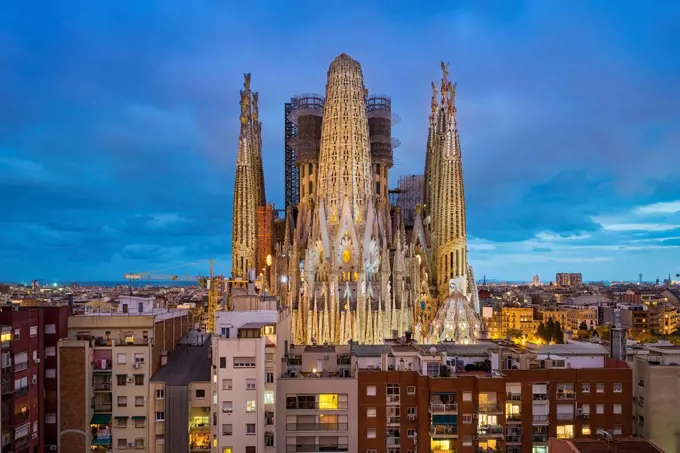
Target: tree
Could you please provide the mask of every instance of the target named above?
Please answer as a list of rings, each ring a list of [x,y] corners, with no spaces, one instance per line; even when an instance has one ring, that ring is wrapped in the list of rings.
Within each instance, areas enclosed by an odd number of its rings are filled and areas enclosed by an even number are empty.
[[[576,334],[579,338],[583,339],[589,337],[589,332],[585,330],[579,329]]]
[[[507,337],[512,340],[513,339],[517,339],[523,337],[523,335],[524,335],[522,331],[518,329],[509,329],[507,332]]]
[[[564,344],[564,336],[559,321],[554,324],[553,329],[552,337],[552,341],[557,344]]]
[[[537,329],[536,336],[540,339],[546,342],[546,343],[550,341],[547,329],[547,327],[541,322],[538,327]]]
[[[585,321],[582,321],[579,326],[578,330],[582,330],[587,331],[588,329],[587,325]]]
[[[552,338],[554,330],[554,325],[555,325],[554,321],[551,316],[549,318],[546,326],[547,336],[547,341],[550,342]]]

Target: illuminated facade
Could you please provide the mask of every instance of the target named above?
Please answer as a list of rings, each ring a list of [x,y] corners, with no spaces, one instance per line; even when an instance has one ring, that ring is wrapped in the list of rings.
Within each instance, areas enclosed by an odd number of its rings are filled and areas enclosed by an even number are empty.
[[[435,90],[427,145],[425,205],[417,207],[412,225],[406,226],[400,210],[390,208],[387,190],[395,140],[391,138],[391,102],[387,96],[367,96],[360,64],[343,53],[329,67],[325,98],[297,114],[298,126],[295,146],[300,178],[300,200],[295,218],[289,208],[284,243],[279,255],[287,262],[277,267],[281,272],[276,279],[282,284],[278,292],[293,309],[292,327],[294,344],[344,344],[350,339],[360,343],[378,343],[411,330],[419,341],[445,339],[465,342],[474,341],[479,331],[479,304],[471,271],[467,264],[465,213],[460,146],[455,117],[455,87],[448,79],[448,69],[442,64],[441,98]]]

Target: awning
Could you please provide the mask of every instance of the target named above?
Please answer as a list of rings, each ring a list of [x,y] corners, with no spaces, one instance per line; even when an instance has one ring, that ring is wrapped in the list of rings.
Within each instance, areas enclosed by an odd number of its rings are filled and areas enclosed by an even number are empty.
[[[93,425],[103,425],[110,424],[111,418],[111,414],[95,414],[92,416],[91,423]]]
[[[433,415],[432,418],[432,423],[430,424],[437,425],[456,425],[457,421],[457,416],[455,415]]]
[[[134,420],[145,420],[146,418],[146,416],[132,416],[131,418]]]
[[[107,438],[96,438],[92,440],[92,445],[109,446],[111,443],[111,438],[109,437],[105,437]]]

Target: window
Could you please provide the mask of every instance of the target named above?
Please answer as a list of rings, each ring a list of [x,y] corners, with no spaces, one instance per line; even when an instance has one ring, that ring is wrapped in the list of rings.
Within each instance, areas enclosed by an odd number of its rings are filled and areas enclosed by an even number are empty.
[[[264,394],[264,404],[275,404],[275,402],[274,391],[265,391]]]
[[[163,434],[156,434],[156,439],[155,437],[156,443],[156,444],[161,445],[165,444],[165,435]]]
[[[142,364],[145,362],[145,358],[143,353],[134,353],[134,363],[138,364]]]
[[[45,327],[45,334],[56,334],[56,325],[54,324],[46,324]]]
[[[116,418],[116,427],[119,428],[127,428],[127,418],[122,418],[122,417],[120,418]]]
[[[409,419],[415,419],[416,413],[416,407],[408,407],[407,410],[407,414]]]
[[[57,418],[55,413],[48,413],[46,414],[45,415],[45,423],[50,424],[55,424],[56,422],[56,418]]]
[[[38,330],[37,326],[31,326],[30,329],[30,337],[37,336],[38,332]]]
[[[256,366],[255,363],[255,358],[253,357],[235,357],[234,359],[234,363],[233,367],[236,368],[253,368]]]
[[[256,388],[256,380],[254,379],[246,379],[246,390],[255,390]]]
[[[195,395],[196,399],[204,399],[205,397],[205,390],[203,389],[199,389],[195,390]]]
[[[426,374],[429,376],[438,377],[440,374],[440,363],[438,362],[427,362],[426,367]]]
[[[581,432],[582,435],[585,436],[590,436],[591,434],[591,430],[589,425],[582,425]]]
[[[377,450],[373,449],[369,449],[368,448],[367,453],[377,453]]]
[[[613,407],[613,413],[616,414],[621,414],[622,412],[622,405],[620,404],[614,404]]]
[[[37,433],[38,431],[38,421],[34,421],[33,424],[32,431],[33,433]]]
[[[265,375],[265,382],[268,383],[274,383],[274,373],[268,372]]]
[[[143,449],[144,447],[144,438],[135,438],[135,448],[138,449]]]
[[[407,389],[407,394],[410,395],[415,395],[416,393],[416,387],[414,386],[408,386]]]
[[[144,406],[144,397],[142,396],[136,396],[135,399],[135,406],[137,407]]]
[[[376,387],[374,386],[367,386],[366,389],[366,395],[369,396],[375,396],[376,394]]]
[[[574,426],[572,425],[558,425],[556,430],[558,439],[569,439],[574,437]]]
[[[582,413],[585,414],[590,414],[590,405],[588,404],[583,404],[581,407]]]
[[[156,412],[155,417],[156,421],[164,421],[164,412]]]
[[[160,400],[164,399],[164,389],[157,389],[156,392],[156,399]]]
[[[319,403],[318,408],[322,410],[338,410],[338,394],[319,394]]]
[[[400,388],[399,384],[387,384],[386,391],[386,399],[387,403],[400,403]]]
[[[375,418],[377,414],[376,408],[367,408],[367,417],[370,418]]]
[[[412,438],[416,436],[416,430],[414,429],[408,429],[407,432],[407,437]]]
[[[15,371],[19,371],[26,370],[28,367],[28,353],[26,352],[21,352],[23,353],[15,354],[14,359],[14,369]]]
[[[46,369],[46,378],[56,378],[56,369],[52,368],[48,368],[50,369]]]
[[[616,393],[622,393],[622,384],[620,383],[614,383],[613,386],[613,392]]]
[[[583,383],[582,386],[582,392],[585,393],[590,393],[590,383]]]
[[[246,412],[255,412],[256,410],[256,401],[252,400],[248,400],[246,403]]]
[[[127,362],[127,355],[124,353],[118,353],[117,356],[117,364],[126,364]]]
[[[252,423],[248,423],[247,425],[246,423],[246,434],[249,435],[255,435],[256,433],[256,424]]]
[[[371,439],[376,438],[376,430],[374,429],[368,429],[367,432],[367,438]]]
[[[268,447],[273,447],[274,445],[274,437],[273,433],[265,433],[265,446]]]
[[[613,430],[615,435],[621,435],[622,433],[622,425],[614,425],[614,429]]]
[[[226,357],[220,357],[220,368],[222,369],[226,368],[227,364],[227,360]]]
[[[20,329],[15,329],[14,334],[14,340],[20,340],[21,337],[20,332],[21,334]]]
[[[117,378],[117,385],[121,386],[125,386],[127,382],[127,375],[124,375],[120,374],[116,376]]]
[[[127,439],[125,438],[119,438],[118,441],[118,448],[121,449],[127,449]]]
[[[141,418],[137,418],[135,419],[134,420],[134,427],[137,428],[144,428],[145,426],[145,418],[139,419]]]
[[[144,375],[142,374],[136,374],[134,375],[135,385],[138,386],[144,385]]]
[[[597,404],[596,407],[596,413],[599,414],[604,414],[604,405],[602,404]]]
[[[225,390],[232,390],[232,379],[223,379],[222,382],[222,389]]]
[[[127,397],[125,396],[118,396],[117,399],[117,403],[118,407],[126,407],[127,405]]]
[[[472,422],[472,414],[463,414],[462,417],[462,423],[465,424],[471,424]]]
[[[571,399],[575,399],[574,384],[570,383],[557,383],[557,399],[560,400]]]
[[[233,435],[233,425],[231,424],[223,424],[222,427],[222,435],[226,436],[230,436]]]
[[[596,392],[599,393],[604,393],[604,383],[600,383],[596,384]]]
[[[462,395],[462,401],[465,402],[472,402],[472,392],[468,391],[464,391]]]
[[[233,402],[231,401],[223,401],[222,404],[222,412],[225,413],[232,413],[233,411]]]

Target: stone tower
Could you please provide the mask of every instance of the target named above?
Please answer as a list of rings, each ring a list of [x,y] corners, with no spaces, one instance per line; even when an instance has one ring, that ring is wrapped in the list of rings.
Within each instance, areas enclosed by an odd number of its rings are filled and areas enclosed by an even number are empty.
[[[255,156],[259,153],[255,136],[254,126],[251,95],[250,86],[250,74],[245,74],[244,88],[240,92],[240,105],[241,109],[240,120],[240,131],[238,145],[234,194],[232,225],[232,276],[238,278],[247,278],[248,269],[256,267],[256,208],[258,204],[258,185],[256,177],[257,171],[255,163]]]
[[[259,120],[259,109],[258,102],[259,96],[257,92],[252,92],[252,118],[251,116],[252,125],[253,146],[252,147],[252,160],[254,167],[254,177],[255,199],[258,206],[265,206],[266,202],[265,183],[264,178],[262,154],[262,143],[261,134],[262,126]]]
[[[433,99],[433,112],[431,119],[428,154],[427,159],[431,167],[425,170],[431,178],[431,184],[428,188],[433,190],[428,193],[428,214],[431,218],[431,227],[433,254],[433,263],[438,294],[440,298],[448,294],[450,280],[468,275],[466,239],[466,216],[461,151],[456,119],[455,95],[456,86],[448,80],[448,67],[442,63],[441,97],[438,103]]]
[[[354,221],[361,225],[363,212],[374,199],[374,188],[372,183],[368,125],[365,99],[366,93],[360,64],[346,54],[341,54],[330,64],[326,89],[326,101],[324,106],[320,150],[317,200],[325,206],[331,224],[337,223],[344,199],[348,199]]]

